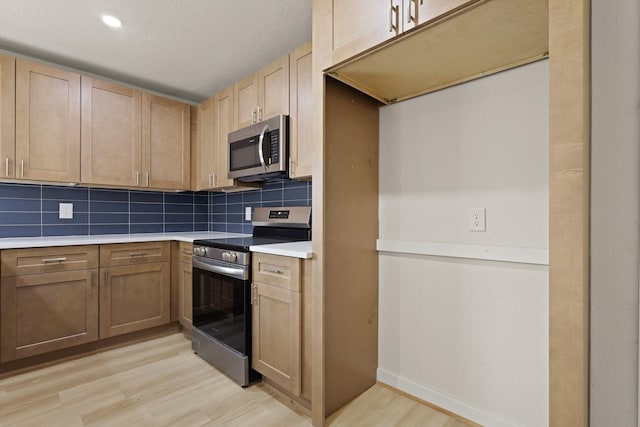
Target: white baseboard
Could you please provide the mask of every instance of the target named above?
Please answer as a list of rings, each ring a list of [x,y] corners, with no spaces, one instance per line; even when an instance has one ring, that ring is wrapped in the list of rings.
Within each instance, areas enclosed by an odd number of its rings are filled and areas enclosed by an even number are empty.
[[[377,380],[381,382],[418,398],[447,410],[469,420],[487,427],[515,427],[514,425],[507,422],[476,408],[406,379],[378,367],[377,372]]]

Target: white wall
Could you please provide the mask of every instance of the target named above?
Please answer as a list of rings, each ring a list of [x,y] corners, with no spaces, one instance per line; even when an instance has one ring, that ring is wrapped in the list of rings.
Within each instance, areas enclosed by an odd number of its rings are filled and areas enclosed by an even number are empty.
[[[590,405],[592,426],[638,426],[638,302],[640,223],[640,2],[636,0],[619,0],[614,3],[606,0],[592,0],[592,143],[591,208],[591,340]]]
[[[482,247],[548,248],[548,63],[542,61],[383,108],[380,112],[380,240],[442,242]],[[548,424],[548,270],[546,266],[381,252],[380,260],[379,379],[486,425],[544,426]],[[486,207],[487,232],[469,232],[469,210],[473,207]]]

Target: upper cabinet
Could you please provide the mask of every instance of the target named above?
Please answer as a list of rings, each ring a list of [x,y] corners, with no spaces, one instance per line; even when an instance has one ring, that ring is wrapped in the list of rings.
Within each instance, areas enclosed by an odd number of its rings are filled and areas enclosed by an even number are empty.
[[[312,174],[312,92],[312,58],[311,41],[290,53],[290,120],[289,124],[290,130],[290,178],[309,178]]]
[[[5,178],[13,178],[15,174],[14,160],[15,156],[15,58],[0,54],[0,156],[2,171],[1,176]]]
[[[82,76],[82,83],[81,174],[81,183],[135,187],[140,185],[141,161],[141,91],[116,85],[89,77]]]
[[[331,58],[327,65],[333,65],[350,58],[408,30],[428,21],[453,11],[466,4],[472,3],[479,0],[341,0],[337,1],[325,0],[317,8],[325,10],[325,15],[331,20],[327,24],[328,30],[327,35],[331,40]]]
[[[280,114],[289,114],[289,54],[263,68],[259,72],[240,81],[234,85],[234,130],[240,129],[247,126],[264,120]]]
[[[347,44],[339,44],[338,23],[349,18],[340,9],[340,2],[329,0],[319,0],[325,13],[318,15],[313,26],[321,31],[315,32],[322,35],[313,44],[320,67],[330,75],[384,103],[393,103],[531,62],[546,58],[549,50],[549,11],[548,0],[435,0],[411,1],[400,4],[395,0],[386,3],[391,7],[385,16],[390,19],[388,24],[394,39],[382,42],[379,37],[362,36]]]
[[[229,156],[228,139],[228,134],[235,129],[233,128],[234,120],[234,88],[230,87],[215,96],[215,126],[214,143],[217,148],[217,175],[213,176],[214,183],[214,187],[222,189],[234,186],[234,180],[228,177],[228,160]]]
[[[198,105],[197,110],[198,135],[193,148],[192,166],[193,190],[196,191],[204,190],[213,188],[214,175],[217,170],[218,159],[217,158],[217,147],[214,143],[215,125],[215,97],[212,97]]]
[[[15,155],[15,177],[21,179],[78,183],[80,179],[80,75],[75,73],[23,60],[16,59],[16,132]]]
[[[154,95],[142,93],[142,182],[141,186],[161,189],[190,190],[190,109],[188,105]]]
[[[82,76],[81,183],[88,184],[161,189],[186,190],[190,188],[190,113],[188,105],[94,78]]]
[[[195,150],[194,166],[193,171],[197,177],[193,191],[212,189],[229,191],[243,189],[234,180],[227,177],[228,169],[228,149],[227,136],[233,130],[234,116],[234,88],[230,87],[223,91],[203,102],[198,107],[199,133]]]

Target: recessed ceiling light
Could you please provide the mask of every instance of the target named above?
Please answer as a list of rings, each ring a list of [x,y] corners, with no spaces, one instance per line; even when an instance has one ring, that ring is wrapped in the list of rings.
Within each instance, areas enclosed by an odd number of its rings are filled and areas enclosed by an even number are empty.
[[[117,28],[122,26],[121,21],[117,18],[113,16],[109,15],[103,15],[102,18],[103,22],[107,25],[113,28]]]

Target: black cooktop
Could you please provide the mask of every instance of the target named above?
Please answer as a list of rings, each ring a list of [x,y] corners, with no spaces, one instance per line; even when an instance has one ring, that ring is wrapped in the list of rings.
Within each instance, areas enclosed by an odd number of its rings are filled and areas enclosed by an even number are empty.
[[[258,237],[248,236],[250,237],[228,238],[216,239],[198,240],[194,241],[194,245],[213,247],[221,249],[249,252],[249,247],[256,245],[264,245],[268,244],[285,243],[295,241],[308,240],[308,238],[290,239],[292,238],[278,238]]]

